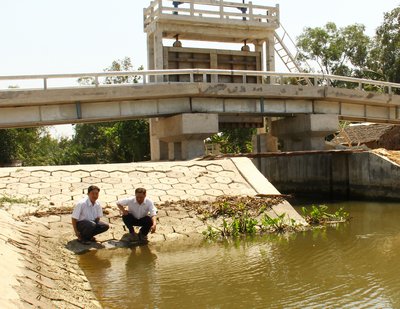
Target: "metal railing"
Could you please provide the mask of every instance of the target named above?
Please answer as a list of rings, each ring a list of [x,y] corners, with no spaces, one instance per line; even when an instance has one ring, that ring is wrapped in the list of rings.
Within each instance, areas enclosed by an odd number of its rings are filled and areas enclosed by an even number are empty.
[[[33,75],[0,76],[0,85],[12,85],[17,81],[25,81],[35,82],[41,86],[25,87],[14,87],[11,89],[6,86],[0,87],[0,91],[18,91],[26,89],[40,89],[42,90],[64,88],[91,87],[104,87],[117,86],[119,84],[110,83],[108,79],[120,77],[122,81],[120,86],[132,86],[133,80],[139,84],[137,85],[160,83],[158,84],[179,82],[184,83],[192,83],[196,82],[203,83],[211,83],[212,80],[225,83],[218,78],[236,77],[232,83],[247,84],[250,77],[256,77],[259,83],[271,85],[298,85],[297,80],[311,80],[311,86],[306,83],[301,86],[308,87],[314,87],[325,86],[341,88],[347,88],[366,91],[391,94],[396,93],[400,93],[400,84],[387,82],[332,75],[328,75],[311,73],[297,73],[261,71],[233,70],[201,69],[177,69],[175,70],[160,70],[124,71],[65,74]],[[58,80],[70,80],[66,86],[61,87],[56,82],[53,87],[49,82]],[[183,77],[180,81],[176,81],[176,77]],[[123,82],[129,79],[129,83]],[[216,78],[211,78],[211,76],[216,76]]]
[[[269,6],[255,5],[251,2],[247,3],[219,0],[183,0],[179,1],[165,0],[153,0],[148,8],[144,10],[144,28],[145,28],[154,21],[158,19],[163,15],[176,15],[178,18],[182,16],[199,17],[204,18],[224,20],[237,20],[260,23],[264,25],[270,25],[279,26],[279,5],[273,7]]]

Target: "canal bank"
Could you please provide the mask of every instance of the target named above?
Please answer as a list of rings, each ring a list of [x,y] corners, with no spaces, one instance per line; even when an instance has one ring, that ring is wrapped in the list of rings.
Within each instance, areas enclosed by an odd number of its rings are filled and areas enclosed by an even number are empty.
[[[248,158],[234,158],[215,161],[194,161],[73,166],[5,168],[0,170],[0,191],[2,198],[0,209],[0,219],[1,257],[0,266],[2,273],[1,288],[5,291],[0,298],[0,307],[5,308],[52,308],[96,308],[100,306],[89,282],[77,263],[77,253],[94,250],[127,246],[124,240],[125,231],[115,203],[119,199],[132,194],[137,186],[148,188],[148,195],[159,207],[157,232],[149,236],[150,246],[166,242],[189,241],[201,240],[203,232],[210,223],[218,226],[219,222],[205,221],[193,211],[178,204],[181,199],[207,202],[215,200],[219,196],[254,196],[258,195],[275,196],[280,194],[260,173]],[[106,218],[110,224],[110,229],[98,237],[98,243],[93,243],[88,247],[77,243],[72,231],[70,213],[75,202],[85,196],[87,187],[91,184],[97,184],[101,189],[99,200],[103,207]],[[284,213],[299,222],[304,222],[288,202],[282,201],[267,211],[270,216],[276,217]]]
[[[371,151],[355,150],[345,151],[317,151],[284,153],[260,154],[252,158],[253,162],[264,176],[282,193],[300,196],[317,196],[327,199],[343,199],[352,200],[356,199],[388,201],[400,201],[400,151],[387,151],[383,149],[379,149]]]

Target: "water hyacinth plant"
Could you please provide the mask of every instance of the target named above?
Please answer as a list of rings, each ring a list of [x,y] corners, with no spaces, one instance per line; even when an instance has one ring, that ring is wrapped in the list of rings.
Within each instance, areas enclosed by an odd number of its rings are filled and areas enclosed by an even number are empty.
[[[302,207],[302,212],[303,216],[308,223],[312,225],[329,224],[343,222],[349,221],[349,214],[343,208],[339,208],[338,210],[333,213],[327,213],[328,207],[325,205],[311,205],[311,208]]]

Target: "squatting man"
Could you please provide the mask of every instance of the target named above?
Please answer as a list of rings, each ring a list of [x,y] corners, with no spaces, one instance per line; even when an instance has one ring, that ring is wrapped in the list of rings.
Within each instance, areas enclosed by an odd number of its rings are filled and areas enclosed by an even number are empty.
[[[147,241],[147,236],[149,232],[154,233],[156,230],[156,218],[157,210],[153,203],[150,199],[146,197],[146,188],[136,188],[135,192],[135,196],[124,199],[117,201],[117,206],[121,212],[123,221],[132,236],[136,235],[135,234],[134,226],[139,226],[141,227],[138,234],[139,241]],[[127,209],[124,207],[127,206]]]
[[[99,196],[100,189],[96,186],[92,185],[88,187],[88,196],[83,199],[77,203],[73,211],[72,216],[72,224],[75,234],[80,242],[84,244],[88,244],[92,241],[96,242],[95,235],[105,232],[109,229],[109,225],[106,223],[100,221],[100,219],[103,215],[102,209],[99,202],[97,200]]]

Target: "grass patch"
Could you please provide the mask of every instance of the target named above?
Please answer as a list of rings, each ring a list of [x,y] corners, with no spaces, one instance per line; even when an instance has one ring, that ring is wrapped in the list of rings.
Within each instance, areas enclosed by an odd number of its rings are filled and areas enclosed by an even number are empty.
[[[29,199],[23,198],[18,198],[10,196],[7,196],[5,195],[0,197],[0,204],[8,203],[13,204],[21,203],[25,203],[29,202]]]
[[[37,199],[33,199],[17,197],[7,195],[4,195],[0,196],[0,207],[7,203],[8,204],[37,204],[38,202],[38,200]]]

